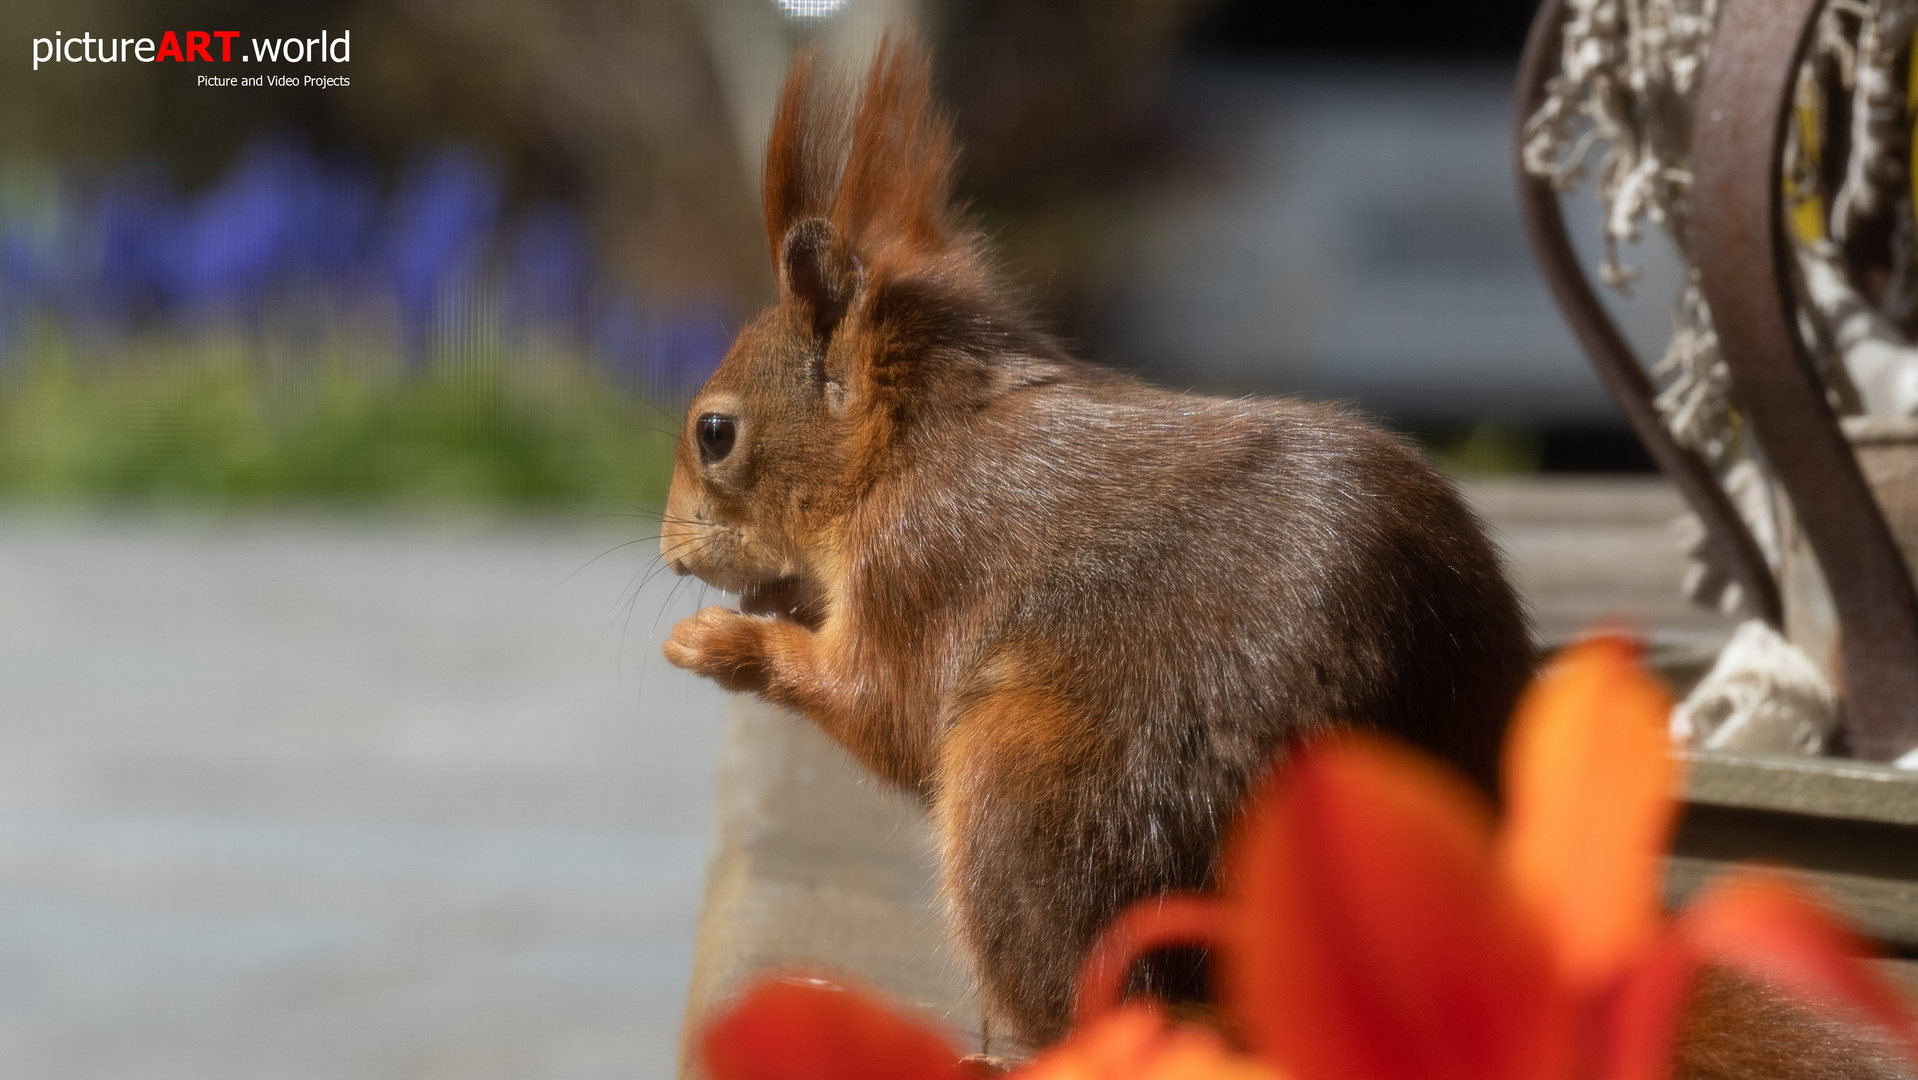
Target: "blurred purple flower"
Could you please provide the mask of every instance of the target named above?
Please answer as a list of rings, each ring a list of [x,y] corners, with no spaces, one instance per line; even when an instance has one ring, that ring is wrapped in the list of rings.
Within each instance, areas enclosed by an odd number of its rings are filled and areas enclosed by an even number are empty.
[[[691,305],[646,317],[632,300],[620,296],[604,306],[595,329],[595,348],[613,373],[669,398],[687,394],[709,376],[730,346],[735,329],[718,305]]]
[[[438,320],[441,300],[456,288],[472,284],[486,240],[496,220],[501,197],[500,182],[493,167],[481,156],[465,148],[449,147],[415,161],[403,174],[386,240],[386,256],[409,350],[418,356]]]
[[[514,229],[506,272],[505,289],[508,314],[522,324],[556,326],[574,334],[580,331],[590,292],[591,250],[584,223],[576,209],[548,201],[530,209]]]
[[[175,196],[154,169],[134,169],[110,181],[101,192],[94,210],[90,261],[62,266],[52,258],[47,265],[60,302],[69,314],[117,325],[180,302],[185,291],[177,271],[183,231],[182,210]]]
[[[288,266],[296,231],[295,223],[304,206],[305,184],[314,167],[301,149],[273,139],[251,144],[219,184],[195,200],[186,214],[178,261],[172,268],[179,304],[193,313],[242,314],[256,309]]]
[[[464,313],[449,306],[496,297],[501,318],[514,328],[562,333],[593,349],[612,374],[656,392],[683,393],[708,375],[731,342],[730,319],[716,303],[661,309],[610,285],[598,275],[590,232],[578,208],[559,202],[536,203],[508,223],[502,215],[502,183],[495,165],[475,150],[454,146],[418,156],[403,171],[389,200],[365,163],[320,158],[296,139],[268,134],[248,144],[217,183],[191,199],[179,196],[156,165],[131,166],[81,194],[18,220],[0,220],[0,348],[17,333],[29,311],[46,311],[90,333],[117,335],[151,319],[256,320],[268,316],[317,319],[317,327],[384,294],[398,312],[404,347],[414,361]],[[289,296],[319,301],[289,306],[274,303]]]

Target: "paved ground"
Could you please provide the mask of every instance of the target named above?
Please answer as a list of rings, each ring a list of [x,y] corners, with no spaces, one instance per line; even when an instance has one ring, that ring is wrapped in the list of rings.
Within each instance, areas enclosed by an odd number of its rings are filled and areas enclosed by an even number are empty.
[[[272,1078],[628,1078],[667,1075],[675,1055],[705,858],[720,696],[659,663],[657,634],[672,624],[670,574],[632,593],[653,560],[654,544],[601,553],[652,530],[644,521],[456,526],[281,519],[223,524],[147,517],[54,519],[0,515],[0,1076],[57,1080],[268,1080]]]

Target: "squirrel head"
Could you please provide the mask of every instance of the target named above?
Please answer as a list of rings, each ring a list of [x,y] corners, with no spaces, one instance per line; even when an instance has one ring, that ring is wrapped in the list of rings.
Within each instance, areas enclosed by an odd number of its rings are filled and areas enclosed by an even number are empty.
[[[661,549],[674,569],[743,595],[749,611],[758,590],[778,591],[788,607],[796,593],[818,596],[845,558],[849,518],[876,481],[896,464],[914,429],[973,410],[1029,377],[1051,348],[1017,316],[992,284],[980,235],[959,222],[948,201],[954,151],[950,127],[931,103],[929,63],[917,48],[887,39],[856,98],[840,80],[820,77],[814,54],[801,53],[786,81],[769,139],[762,198],[780,302],[751,321],[691,404],[678,443]]]

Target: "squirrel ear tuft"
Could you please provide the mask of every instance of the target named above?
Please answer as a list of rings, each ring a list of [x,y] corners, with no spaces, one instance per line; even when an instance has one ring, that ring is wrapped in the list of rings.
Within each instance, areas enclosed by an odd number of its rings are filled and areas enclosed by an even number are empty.
[[[809,308],[814,335],[822,342],[829,338],[845,316],[859,284],[861,274],[858,260],[844,247],[830,222],[822,218],[808,218],[795,223],[786,233],[781,255],[781,281],[786,297]]]

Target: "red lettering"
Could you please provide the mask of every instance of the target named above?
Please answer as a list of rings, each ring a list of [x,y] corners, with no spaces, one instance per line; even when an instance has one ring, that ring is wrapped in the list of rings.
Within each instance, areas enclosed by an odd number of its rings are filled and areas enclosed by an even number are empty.
[[[178,41],[174,31],[166,31],[161,41],[159,50],[155,58],[155,62],[164,61],[170,58],[176,61],[185,61]]]
[[[211,36],[220,39],[222,51],[221,62],[231,62],[230,48],[232,39],[237,36],[238,31],[214,31]]]
[[[201,61],[211,62],[211,57],[208,50],[211,40],[210,36],[207,32],[199,31],[187,31],[186,38],[185,62],[194,62],[196,58]]]

